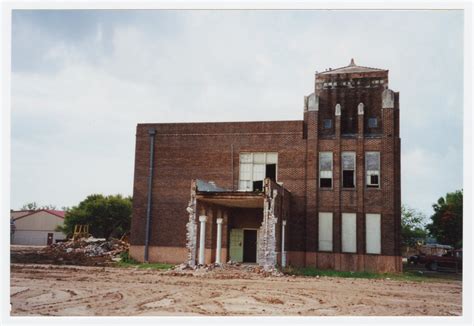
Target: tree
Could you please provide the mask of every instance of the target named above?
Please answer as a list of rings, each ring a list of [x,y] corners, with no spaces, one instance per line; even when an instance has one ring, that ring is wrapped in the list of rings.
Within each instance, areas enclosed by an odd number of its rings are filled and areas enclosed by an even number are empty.
[[[132,207],[132,197],[124,197],[119,194],[117,195],[104,196],[100,194],[94,194],[88,196],[85,200],[81,201],[78,206],[74,206],[66,212],[63,226],[58,227],[57,230],[64,233],[68,236],[73,236],[74,228],[75,224],[84,225],[89,225],[89,232],[95,237],[108,239],[112,236],[119,237],[130,230]]]
[[[36,202],[32,202],[24,204],[21,208],[21,210],[37,210],[38,208],[38,206]]]
[[[56,206],[51,204],[48,205],[38,206],[39,205],[35,202],[29,202],[31,203],[27,203],[22,206],[21,210],[40,210],[44,209],[51,210],[55,210],[56,208]]]
[[[434,213],[431,217],[431,222],[427,227],[431,235],[435,237],[439,243],[451,245],[458,248],[462,246],[462,229],[463,207],[463,190],[458,190],[451,193],[447,193],[445,198],[442,197],[438,199],[437,203],[433,204]]]
[[[425,239],[427,235],[427,231],[425,228],[425,222],[426,216],[421,212],[409,207],[405,205],[402,205],[401,212],[401,223],[402,225],[401,230],[402,244],[408,246],[413,246],[421,239]]]

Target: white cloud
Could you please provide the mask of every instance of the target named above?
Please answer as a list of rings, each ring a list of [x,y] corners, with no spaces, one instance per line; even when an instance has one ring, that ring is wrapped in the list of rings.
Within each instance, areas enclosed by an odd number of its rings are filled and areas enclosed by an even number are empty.
[[[123,17],[137,15],[137,19],[98,20],[94,26],[87,26],[79,39],[56,33],[58,28],[46,30],[47,22],[20,20],[14,28],[14,55],[21,59],[12,74],[12,204],[15,208],[28,201],[71,206],[92,192],[132,194],[135,130],[137,122],[237,121],[302,119],[303,96],[312,92],[315,70],[346,65],[353,56],[358,64],[390,69],[391,88],[401,92],[403,197],[408,204],[426,211],[432,202],[452,188],[458,188],[462,180],[460,165],[462,132],[444,131],[444,125],[458,126],[462,120],[462,59],[455,50],[461,39],[453,37],[463,25],[452,21],[453,14],[362,12],[322,12],[182,11],[149,13],[148,20],[136,13],[124,13]],[[420,51],[428,51],[437,55],[418,55]],[[450,35],[448,48],[442,35]],[[438,64],[444,61],[451,63],[448,67]]]

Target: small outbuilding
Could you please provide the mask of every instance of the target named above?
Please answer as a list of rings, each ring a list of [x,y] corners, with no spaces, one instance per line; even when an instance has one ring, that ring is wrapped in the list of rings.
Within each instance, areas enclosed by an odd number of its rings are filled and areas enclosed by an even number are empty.
[[[48,245],[53,243],[57,240],[65,239],[65,235],[61,232],[55,232],[56,227],[63,224],[66,211],[41,209],[43,210],[40,210],[11,211],[11,220],[14,225],[14,231],[11,236],[11,243],[15,245]]]

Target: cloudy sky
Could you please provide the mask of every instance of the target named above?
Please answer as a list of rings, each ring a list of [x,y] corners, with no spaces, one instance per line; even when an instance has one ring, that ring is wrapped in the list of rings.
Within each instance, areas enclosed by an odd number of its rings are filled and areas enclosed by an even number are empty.
[[[348,65],[352,57],[359,65],[390,69],[390,88],[400,92],[402,153],[402,202],[430,215],[432,203],[447,192],[462,188],[463,68],[463,15],[461,11],[139,11],[16,11],[12,16],[11,204],[16,210],[25,203],[35,201],[40,205],[73,206],[90,193],[132,195],[135,129],[137,123],[158,122],[285,120],[302,120],[303,96],[312,92],[315,71]]]

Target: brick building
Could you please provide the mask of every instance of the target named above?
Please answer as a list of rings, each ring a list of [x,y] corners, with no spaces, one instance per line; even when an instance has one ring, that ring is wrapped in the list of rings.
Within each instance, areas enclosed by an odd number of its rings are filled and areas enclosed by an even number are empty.
[[[141,124],[137,125],[132,228],[130,254],[138,260],[196,264],[229,261],[256,262],[267,267],[278,265],[313,266],[324,269],[363,271],[401,271],[400,242],[400,151],[398,94],[388,88],[388,70],[357,66],[353,60],[348,66],[315,74],[314,92],[304,98],[304,119],[297,121]]]

